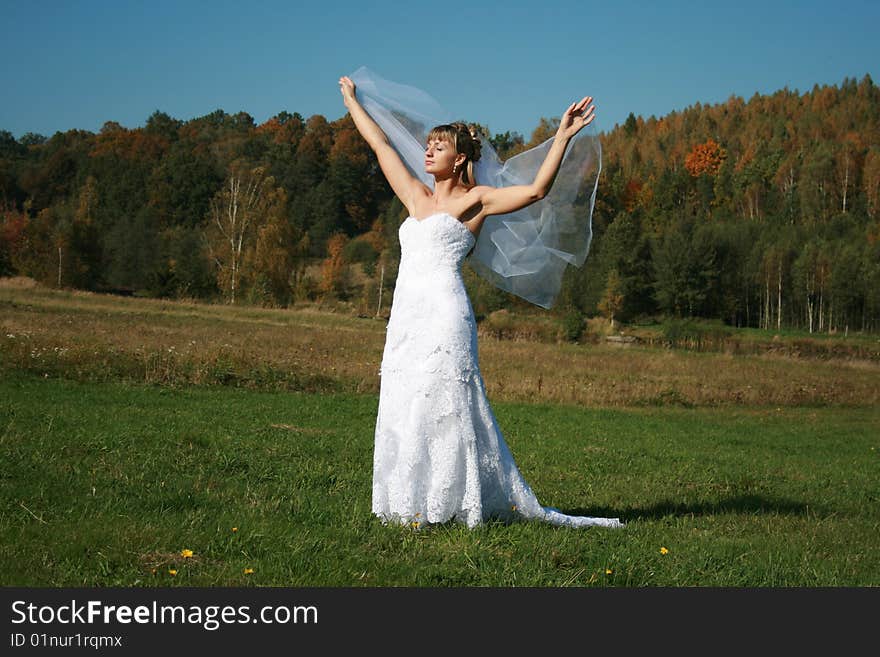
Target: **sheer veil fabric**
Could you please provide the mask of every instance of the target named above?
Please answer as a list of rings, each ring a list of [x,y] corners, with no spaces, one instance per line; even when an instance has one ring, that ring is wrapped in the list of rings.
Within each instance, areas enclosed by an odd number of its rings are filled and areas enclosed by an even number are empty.
[[[601,165],[601,145],[593,126],[586,126],[571,140],[550,191],[544,199],[513,213],[490,216],[485,220],[473,251],[466,259],[476,273],[496,286],[544,308],[551,308],[556,301],[567,265],[582,266],[588,254],[592,236],[591,223]],[[349,76],[355,84],[356,96],[365,110],[381,128],[412,174],[433,190],[434,178],[423,170],[424,156],[427,134],[434,126],[455,120],[435,99],[420,89],[384,79],[368,68],[362,67]],[[553,142],[552,137],[541,144],[501,162],[486,135],[481,135],[481,159],[475,163],[474,173],[477,184],[500,187],[532,183]]]

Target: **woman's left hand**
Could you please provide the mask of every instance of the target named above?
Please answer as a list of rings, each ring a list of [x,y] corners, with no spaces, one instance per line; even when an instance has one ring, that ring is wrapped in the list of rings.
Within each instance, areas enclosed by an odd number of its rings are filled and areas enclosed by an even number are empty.
[[[571,138],[585,126],[591,123],[595,117],[595,107],[592,103],[592,97],[588,96],[576,103],[572,103],[567,109],[561,117],[557,135],[566,138]]]

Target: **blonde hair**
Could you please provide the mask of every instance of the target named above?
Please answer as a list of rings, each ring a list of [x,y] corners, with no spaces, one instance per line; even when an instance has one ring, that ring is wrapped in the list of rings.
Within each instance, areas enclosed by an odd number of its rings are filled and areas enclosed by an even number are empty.
[[[468,125],[463,122],[454,122],[450,124],[443,124],[432,128],[427,137],[427,142],[434,140],[445,140],[452,144],[456,152],[467,156],[465,162],[461,169],[461,181],[470,187],[476,184],[473,171],[474,163],[480,159],[481,153],[481,145],[477,125]]]

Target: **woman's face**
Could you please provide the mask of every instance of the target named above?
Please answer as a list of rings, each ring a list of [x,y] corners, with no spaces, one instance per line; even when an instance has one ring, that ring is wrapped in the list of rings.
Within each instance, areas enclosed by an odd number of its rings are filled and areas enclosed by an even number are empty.
[[[432,174],[450,172],[456,162],[457,154],[452,143],[446,140],[432,140],[428,142],[425,152],[425,171]]]

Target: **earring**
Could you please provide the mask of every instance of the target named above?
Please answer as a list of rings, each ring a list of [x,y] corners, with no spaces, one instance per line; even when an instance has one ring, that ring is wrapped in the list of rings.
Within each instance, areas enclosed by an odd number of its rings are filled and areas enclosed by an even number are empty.
[[[458,163],[454,164],[453,169],[453,173],[456,173],[457,171],[457,164]]]

